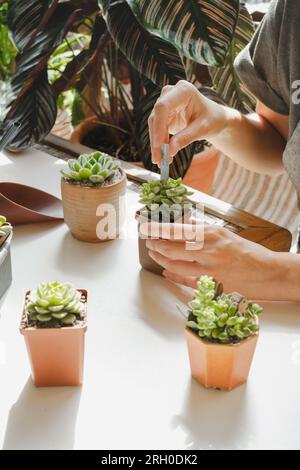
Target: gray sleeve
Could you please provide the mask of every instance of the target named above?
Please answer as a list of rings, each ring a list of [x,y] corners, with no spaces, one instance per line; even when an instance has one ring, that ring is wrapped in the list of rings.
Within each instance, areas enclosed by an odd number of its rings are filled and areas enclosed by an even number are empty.
[[[284,12],[286,11],[286,4],[285,0],[273,0],[267,13],[248,46],[239,54],[235,61],[235,68],[240,78],[248,89],[253,93],[258,100],[274,111],[281,114],[289,115],[289,107],[284,98],[282,83],[287,79],[288,72],[285,68],[279,55],[279,41],[281,37],[281,30]]]

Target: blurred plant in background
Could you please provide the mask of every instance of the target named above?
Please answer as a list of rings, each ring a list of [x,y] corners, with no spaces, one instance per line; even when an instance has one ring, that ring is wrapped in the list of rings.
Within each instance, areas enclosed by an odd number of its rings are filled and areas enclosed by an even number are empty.
[[[9,101],[9,81],[13,73],[14,69],[14,60],[17,52],[11,40],[10,40],[7,22],[7,16],[8,2],[0,2],[0,122],[1,120],[1,116],[6,108]]]
[[[50,0],[9,0],[7,19],[1,16],[0,27],[9,28],[14,50],[19,51],[14,61],[16,70],[10,82],[13,95],[6,119],[15,119],[22,123],[21,131],[11,145],[14,150],[26,148],[42,140],[55,125],[58,110],[67,110],[76,129],[72,139],[128,161],[140,161],[150,170],[158,171],[157,167],[152,165],[147,121],[150,113],[163,87],[168,84],[174,84],[181,79],[188,79],[209,96],[246,112],[253,109],[254,101],[233,71],[233,63],[237,54],[250,40],[254,31],[253,20],[240,0],[229,0],[205,2],[205,9],[201,2],[177,0],[170,0],[167,5],[163,0],[142,0]],[[183,177],[191,164],[197,146],[192,145],[178,153],[170,170],[171,178]],[[0,4],[7,10],[7,1]],[[26,16],[26,22],[21,20]]]

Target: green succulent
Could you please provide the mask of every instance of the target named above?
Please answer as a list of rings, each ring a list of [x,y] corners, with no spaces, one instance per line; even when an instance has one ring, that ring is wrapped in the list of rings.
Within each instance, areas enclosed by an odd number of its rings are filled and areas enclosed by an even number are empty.
[[[12,229],[12,228],[11,224],[8,223],[6,218],[4,216],[0,216],[0,238],[6,236],[11,233]]]
[[[111,178],[119,172],[119,165],[114,161],[112,157],[102,152],[97,151],[88,155],[89,154],[83,154],[77,159],[72,159],[68,161],[68,170],[62,170],[62,175],[68,180],[85,184],[89,183],[95,185],[103,184],[103,183]]]
[[[263,310],[261,306],[251,301],[247,301],[242,295],[235,293],[226,294],[222,293],[222,285],[217,283],[214,279],[208,276],[202,276],[198,282],[198,289],[194,291],[195,299],[189,304],[190,310],[187,326],[196,332],[201,337],[211,342],[225,344],[235,344],[257,333],[259,329],[257,321],[257,316],[261,314]]]
[[[75,289],[72,284],[68,283],[52,282],[50,283],[43,283],[39,285],[37,289],[31,292],[26,302],[26,311],[30,326],[31,325],[48,328],[52,327],[69,326],[75,325],[77,321],[83,319],[84,311],[84,299],[81,292]]]
[[[192,205],[188,198],[189,196],[193,195],[193,192],[188,190],[182,183],[182,179],[180,178],[176,180],[171,178],[161,181],[157,180],[152,180],[142,185],[139,202],[147,206],[148,213],[154,221],[158,217],[163,220],[168,219],[174,220],[183,214],[183,209],[190,209]]]

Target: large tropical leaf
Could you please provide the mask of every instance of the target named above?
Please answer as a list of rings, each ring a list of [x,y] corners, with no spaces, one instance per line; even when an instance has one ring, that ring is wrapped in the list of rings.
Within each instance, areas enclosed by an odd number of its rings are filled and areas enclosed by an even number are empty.
[[[159,171],[158,167],[152,163],[151,156],[150,138],[149,136],[148,119],[156,102],[159,97],[161,92],[160,88],[153,86],[149,87],[149,84],[147,88],[147,93],[141,101],[140,105],[137,111],[137,122],[136,126],[137,144],[138,150],[141,160],[146,168],[151,171],[155,172]],[[175,178],[184,177],[192,161],[194,154],[195,145],[191,145],[179,152],[175,158],[172,165],[170,167],[170,177]]]
[[[220,68],[210,68],[210,73],[215,89],[227,105],[235,108],[243,112],[252,112],[255,106],[255,99],[251,93],[246,88],[240,80],[234,68],[234,61],[239,52],[244,49],[251,39],[254,32],[254,26],[252,18],[246,7],[242,6],[240,12],[239,18],[236,30],[235,36],[229,49],[224,67]]]
[[[46,68],[34,82],[34,88],[23,94],[17,100],[17,105],[12,108],[7,116],[7,120],[14,120],[21,123],[21,127],[19,132],[13,141],[10,145],[10,149],[15,150],[21,150],[32,146],[47,136],[54,125],[56,120],[57,112],[56,101],[51,88],[48,82]]]
[[[46,14],[50,16],[55,8],[58,2],[57,0],[10,0],[8,3],[8,24],[12,38],[19,51],[22,51],[24,47],[30,40],[33,35],[41,24],[42,20]]]
[[[44,27],[40,31],[40,24],[36,30],[36,34],[32,35],[29,43],[19,54],[16,61],[17,67],[16,73],[12,81],[12,87],[15,98],[7,115],[5,120],[18,120],[21,124],[20,131],[10,146],[13,149],[21,149],[32,146],[36,142],[41,140],[49,133],[55,122],[57,112],[55,99],[53,91],[48,82],[47,69],[47,62],[54,49],[58,46],[78,16],[78,11],[74,12],[70,5],[64,4],[57,4],[55,14],[47,22]]]
[[[211,66],[220,66],[224,63],[227,52],[234,34],[239,12],[239,0],[155,0],[151,1],[147,0],[127,0],[127,2],[141,24],[144,28],[171,43],[185,56],[197,62]]]
[[[53,85],[53,89],[56,96],[58,96],[63,92],[72,88],[75,88],[78,83],[88,81],[91,72],[94,72],[98,65],[97,59],[102,55],[103,55],[108,41],[111,40],[104,20],[99,14],[96,18],[93,31],[92,37],[88,48],[84,48],[78,55],[75,55],[71,62],[68,63],[60,78],[55,81]]]
[[[174,46],[160,38],[151,34],[138,22],[127,3],[126,0],[98,0],[101,8],[102,8],[109,32],[116,44],[126,57],[129,62],[137,69],[139,73],[147,78],[160,87],[169,84],[175,84],[181,79],[186,79],[184,67],[178,51]]]
[[[56,6],[55,14],[43,29],[42,31],[38,31],[23,50],[18,55],[16,59],[16,72],[12,80],[12,90],[16,96],[22,89],[26,87],[28,79],[32,83],[33,79],[43,70],[47,64],[49,58],[52,53],[61,42],[78,16],[78,10],[74,12],[68,5],[61,4]]]

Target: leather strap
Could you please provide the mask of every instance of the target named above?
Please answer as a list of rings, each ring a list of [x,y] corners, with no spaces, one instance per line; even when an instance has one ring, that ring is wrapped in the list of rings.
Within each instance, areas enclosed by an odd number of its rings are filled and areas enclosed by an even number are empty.
[[[13,226],[34,223],[57,221],[63,220],[63,212],[61,200],[41,190],[20,184],[7,182],[0,182],[0,214],[5,216]]]

